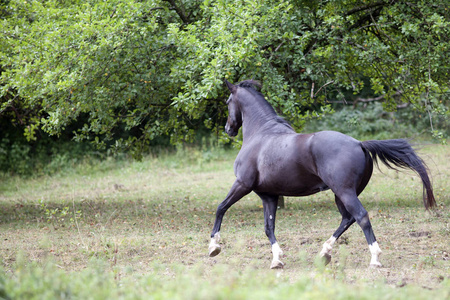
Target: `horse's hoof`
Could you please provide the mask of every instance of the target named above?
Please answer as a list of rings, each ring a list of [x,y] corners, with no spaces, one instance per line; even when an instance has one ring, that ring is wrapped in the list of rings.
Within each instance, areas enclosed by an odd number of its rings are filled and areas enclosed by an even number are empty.
[[[220,245],[214,245],[209,247],[209,256],[212,257],[216,256],[217,255],[221,252],[221,248]]]
[[[274,260],[273,262],[272,260],[271,267],[269,268],[274,269],[283,269],[284,265],[284,263],[283,263],[279,260]]]
[[[382,266],[382,264],[378,262],[376,263],[372,263],[368,266],[371,268],[381,268]]]
[[[328,265],[331,261],[331,255],[327,253],[325,253],[322,255],[322,259],[324,263],[324,265]]]

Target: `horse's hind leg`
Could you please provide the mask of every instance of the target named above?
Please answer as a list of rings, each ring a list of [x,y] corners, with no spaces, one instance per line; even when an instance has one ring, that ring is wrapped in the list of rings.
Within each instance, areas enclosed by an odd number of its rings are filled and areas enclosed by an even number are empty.
[[[376,240],[375,236],[373,232],[368,213],[363,206],[354,192],[349,191],[340,195],[337,195],[342,202],[347,212],[349,212],[356,221],[363,231],[365,235],[372,256],[371,259],[370,266],[376,267],[380,267],[382,266],[377,257],[381,254],[381,251]]]
[[[271,269],[278,269],[283,268],[284,264],[281,262],[280,257],[283,253],[276,240],[274,232],[275,232],[275,223],[276,213],[278,202],[278,196],[269,195],[265,194],[258,194],[262,200],[263,204],[264,212],[265,228],[265,232],[272,246],[272,250],[273,258],[271,265]]]
[[[337,239],[356,221],[352,214],[348,212],[340,198],[337,196],[335,196],[335,202],[342,217],[340,225],[333,235],[325,242],[321,251],[320,254],[324,259],[326,265],[331,261],[331,253],[332,247]],[[366,154],[366,162],[363,176],[356,191],[358,195],[364,190],[370,179],[373,171],[373,163],[370,155]],[[378,261],[376,257],[374,260]]]
[[[333,234],[323,245],[320,255],[324,258],[325,264],[328,264],[331,260],[331,251],[334,244],[337,239],[355,222],[355,218],[347,211],[344,205],[340,199],[335,195],[335,201],[340,213],[341,213],[342,219],[340,224],[337,230]]]

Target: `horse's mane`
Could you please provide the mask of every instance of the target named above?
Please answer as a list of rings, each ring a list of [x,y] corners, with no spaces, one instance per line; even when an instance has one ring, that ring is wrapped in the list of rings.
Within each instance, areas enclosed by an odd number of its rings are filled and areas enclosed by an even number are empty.
[[[242,81],[237,84],[239,87],[250,88],[254,89],[256,92],[256,88],[254,87],[258,87],[261,88],[262,86],[262,84],[258,81],[252,79],[250,80],[246,80]]]
[[[293,130],[294,130],[289,122],[287,121],[276,113],[273,108],[270,104],[265,98],[263,94],[257,90],[257,88],[261,88],[262,86],[261,82],[256,80],[250,79],[252,80],[245,80],[238,83],[237,86],[245,88],[250,91],[254,94],[257,95],[263,99],[267,106],[268,106],[275,112],[275,116],[274,120],[278,123],[282,124]]]

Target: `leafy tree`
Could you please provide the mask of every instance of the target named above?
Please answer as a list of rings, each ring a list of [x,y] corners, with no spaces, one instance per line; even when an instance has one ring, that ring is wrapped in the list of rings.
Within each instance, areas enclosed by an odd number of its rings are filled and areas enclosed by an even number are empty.
[[[450,19],[448,1],[368,1],[344,0],[340,1],[180,0],[123,1],[73,0],[24,1],[0,1],[0,116],[22,127],[28,140],[35,140],[40,130],[52,135],[60,135],[72,124],[78,124],[73,133],[75,141],[90,140],[102,147],[110,146],[116,149],[130,148],[137,156],[150,141],[162,135],[170,135],[173,142],[192,139],[196,129],[204,126],[217,131],[223,126],[227,93],[223,85],[224,77],[233,82],[249,78],[263,81],[263,92],[278,111],[300,129],[309,118],[332,112],[331,101],[356,102],[363,95],[375,95],[382,101],[385,110],[392,111],[402,102],[411,103],[416,109],[429,114],[430,126],[436,136],[446,133],[432,124],[436,118],[448,118],[449,90]]]

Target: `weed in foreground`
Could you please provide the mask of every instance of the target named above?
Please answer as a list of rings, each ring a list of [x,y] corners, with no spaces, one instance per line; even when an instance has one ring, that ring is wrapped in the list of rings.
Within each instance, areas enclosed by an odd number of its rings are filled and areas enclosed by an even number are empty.
[[[104,261],[96,259],[91,260],[89,266],[80,272],[67,272],[63,270],[54,262],[50,260],[40,265],[26,259],[20,254],[10,274],[0,269],[0,299],[7,299],[194,299],[331,299],[447,299],[450,295],[450,280],[446,279],[441,284],[441,289],[430,290],[411,285],[405,285],[395,288],[382,284],[368,284],[360,280],[356,280],[351,287],[330,275],[329,269],[317,268],[313,276],[302,276],[293,281],[281,271],[276,272],[268,270],[263,271],[250,268],[238,270],[233,269],[226,265],[220,264],[209,270],[198,264],[188,268],[182,265],[176,265],[166,266],[155,263],[151,265],[148,273],[144,275],[135,274],[131,271],[120,278],[117,270],[108,271],[107,265]]]

